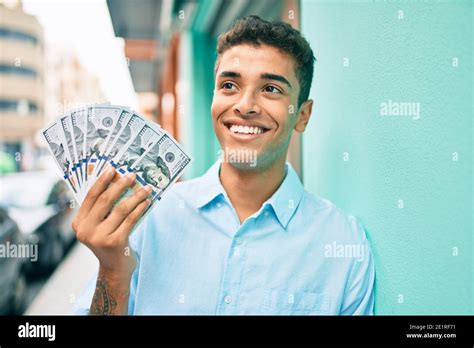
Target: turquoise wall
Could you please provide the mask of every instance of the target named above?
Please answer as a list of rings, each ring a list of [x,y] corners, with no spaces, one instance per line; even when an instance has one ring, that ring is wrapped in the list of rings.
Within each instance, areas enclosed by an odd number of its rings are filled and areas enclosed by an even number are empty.
[[[178,88],[179,108],[180,112],[179,117],[181,135],[179,140],[193,159],[183,176],[184,179],[190,179],[202,175],[218,158],[219,145],[213,130],[210,110],[213,96],[214,82],[213,72],[216,55],[215,49],[217,40],[204,33],[190,30],[182,34],[179,55],[179,77]]]
[[[329,199],[346,211],[360,218],[365,225],[376,259],[376,314],[473,314],[473,249],[472,169],[473,67],[472,45],[473,6],[471,1],[444,2],[400,1],[316,1],[302,0],[302,32],[310,42],[318,59],[311,97],[315,100],[312,119],[303,139],[303,162],[305,185],[307,189]],[[398,116],[394,102],[410,102],[413,108]],[[381,105],[392,101],[391,116],[384,114],[386,110]],[[416,113],[417,104],[420,108],[419,118]]]

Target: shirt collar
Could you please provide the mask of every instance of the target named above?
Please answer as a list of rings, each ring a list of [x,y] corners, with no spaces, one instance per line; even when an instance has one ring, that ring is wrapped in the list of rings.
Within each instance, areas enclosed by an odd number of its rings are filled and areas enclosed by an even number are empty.
[[[264,205],[270,205],[273,209],[274,212],[283,228],[286,228],[290,220],[293,216],[300,202],[304,192],[304,188],[299,178],[290,163],[286,162],[286,175],[281,185],[277,190]]]
[[[301,200],[304,190],[300,180],[290,163],[286,162],[286,174],[284,180],[277,190],[263,205],[260,213],[264,210],[266,206],[271,206],[272,209],[283,228],[286,228],[290,220],[293,216]],[[204,175],[197,179],[199,190],[198,194],[194,197],[195,207],[199,209],[214,201],[217,197],[221,196],[228,200],[227,195],[219,179],[219,175],[221,160],[219,160],[212,165]]]
[[[206,173],[197,179],[197,187],[199,187],[197,194],[194,198],[195,206],[197,208],[201,208],[212,202],[216,198],[221,195],[226,196],[225,191],[219,179],[219,175],[221,160],[218,160],[208,169]]]

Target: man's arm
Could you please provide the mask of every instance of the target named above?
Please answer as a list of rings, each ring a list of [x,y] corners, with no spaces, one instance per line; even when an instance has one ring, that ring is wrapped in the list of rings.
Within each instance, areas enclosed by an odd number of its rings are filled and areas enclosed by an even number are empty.
[[[113,275],[107,274],[107,272],[103,270],[99,270],[99,274],[97,280],[96,287],[90,308],[89,315],[126,315],[128,311],[128,301],[130,293],[130,285],[131,277],[123,277],[123,279],[117,278]]]
[[[115,176],[119,176],[112,167],[99,178],[89,191],[82,205],[73,222],[73,228],[79,241],[84,244],[95,254],[99,261],[99,271],[89,315],[114,315],[127,314],[131,278],[137,263],[135,254],[129,245],[128,237],[142,214],[151,202],[147,199],[152,189],[148,187],[143,188],[113,207],[127,189],[133,185],[135,180],[135,175],[128,175],[119,179],[113,185],[109,185]]]
[[[374,315],[374,293],[375,269],[374,258],[368,241],[366,235],[364,227],[354,218],[352,221],[352,227],[357,233],[363,237],[359,245],[362,247],[363,253],[360,258],[354,259],[352,265],[346,286],[343,302],[341,308],[341,315]]]

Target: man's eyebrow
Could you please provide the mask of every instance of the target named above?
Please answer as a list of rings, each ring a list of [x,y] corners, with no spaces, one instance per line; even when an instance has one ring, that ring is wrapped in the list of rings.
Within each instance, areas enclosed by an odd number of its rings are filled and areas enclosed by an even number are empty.
[[[291,89],[292,87],[289,81],[284,77],[280,75],[269,73],[264,73],[260,75],[261,80],[262,79],[279,81],[288,85]],[[241,74],[237,72],[231,71],[224,71],[219,74],[219,78],[220,77],[241,78]]]
[[[292,87],[289,81],[284,77],[283,76],[269,73],[264,73],[260,75],[261,79],[272,80],[280,81],[280,82],[284,83],[290,87],[291,89]]]
[[[241,76],[241,74],[233,71],[224,71],[219,74],[219,77],[223,77],[240,78]]]

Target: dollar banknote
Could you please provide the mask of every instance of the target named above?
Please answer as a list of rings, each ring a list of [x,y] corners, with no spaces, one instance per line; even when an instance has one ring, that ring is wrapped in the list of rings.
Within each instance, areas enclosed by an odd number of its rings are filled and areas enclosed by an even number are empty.
[[[76,143],[76,156],[78,160],[77,166],[78,166],[77,170],[79,170],[81,178],[81,182],[84,182],[83,186],[87,187],[86,166],[86,159],[85,155],[87,146],[86,142],[87,128],[86,130],[87,122],[87,109],[81,109],[71,112],[71,121],[73,128],[74,135]]]
[[[147,209],[148,213],[171,186],[181,175],[191,160],[179,143],[165,130],[158,124],[147,119],[135,111],[123,106],[105,104],[101,104],[77,109],[61,116],[54,122],[43,129],[42,133],[49,151],[55,160],[62,176],[73,193],[80,205],[90,189],[107,168],[113,167],[119,175],[113,180],[112,185],[122,176],[132,172],[137,174],[135,182],[120,198],[115,205],[145,186],[150,186],[152,190],[149,197],[152,202]]]
[[[55,160],[58,167],[62,175],[62,177],[73,193],[77,201],[81,200],[79,195],[78,184],[72,174],[71,168],[72,164],[69,158],[66,153],[66,147],[62,128],[59,122],[55,122],[42,130],[42,134],[47,144],[48,149]]]

